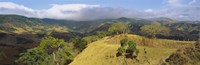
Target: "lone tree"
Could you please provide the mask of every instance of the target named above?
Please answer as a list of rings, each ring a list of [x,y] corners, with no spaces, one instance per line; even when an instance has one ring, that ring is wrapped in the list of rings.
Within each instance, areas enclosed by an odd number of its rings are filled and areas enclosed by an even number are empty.
[[[116,55],[117,57],[122,56],[124,57],[124,61],[126,64],[127,65],[129,64],[126,62],[126,58],[136,59],[137,61],[137,58],[139,51],[136,46],[136,43],[132,41],[130,41],[126,38],[122,38],[124,39],[120,40],[120,44],[121,44],[119,48],[116,50],[118,51]]]
[[[16,60],[16,62],[21,63],[23,63],[27,65],[62,65],[70,63],[73,59],[73,55],[72,51],[68,46],[66,42],[63,41],[65,40],[55,38],[48,36],[50,37],[46,37],[41,40],[39,46],[35,47],[36,48],[29,49],[25,52],[20,54],[21,57],[20,58]]]
[[[149,25],[145,25],[140,28],[142,33],[146,35],[147,37],[156,38],[157,33],[158,34],[163,35],[169,35],[170,29],[164,26],[153,24]]]

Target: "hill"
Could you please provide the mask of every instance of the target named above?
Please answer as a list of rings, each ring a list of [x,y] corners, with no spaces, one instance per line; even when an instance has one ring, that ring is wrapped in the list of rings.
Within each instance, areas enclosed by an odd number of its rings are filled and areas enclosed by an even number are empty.
[[[199,52],[200,48],[200,41],[199,39],[196,43],[187,47],[179,49],[174,53],[169,56],[165,61],[166,62],[162,64],[166,64],[165,65],[167,64],[172,65],[200,65],[200,61],[199,63],[200,59],[200,50]]]
[[[138,46],[137,47],[139,50],[139,54],[138,59],[139,61],[134,60],[130,59],[127,59],[128,64],[131,65],[154,65],[162,63],[163,61],[164,60],[179,48],[181,48],[186,46],[189,44],[193,43],[195,42],[179,41],[171,40],[159,39],[155,40],[146,38],[140,36],[128,34],[129,35],[126,35],[128,39],[132,40],[136,42]],[[116,35],[118,36],[110,37],[106,37],[102,39],[89,44],[87,48],[82,51],[78,56],[76,56],[74,60],[70,65],[106,65],[122,65],[122,63],[123,62],[119,61],[124,59],[121,57],[116,57],[117,49],[120,45],[118,41],[124,37],[121,35]],[[147,52],[146,54],[144,53]]]
[[[196,40],[198,39],[198,35],[200,26],[200,22],[198,21],[179,21],[167,18],[163,18],[147,19],[140,19],[126,18],[124,17],[116,19],[107,19],[99,20],[81,21],[64,20],[48,19],[30,18],[22,16],[16,15],[0,15],[0,32],[9,33],[19,33],[17,34],[24,33],[43,34],[48,34],[52,32],[72,32],[81,33],[87,35],[91,35],[95,33],[97,32],[95,31],[107,31],[107,30],[112,24],[113,23],[117,22],[130,23],[130,25],[129,29],[131,29],[131,33],[133,33],[139,35],[146,36],[140,32],[141,30],[140,28],[145,25],[149,25],[154,23],[159,24],[162,26],[164,26],[170,28],[170,32],[168,36],[162,35],[156,35],[158,39],[159,38],[167,39],[182,40],[192,40],[190,41]]]
[[[0,32],[9,33],[19,33],[17,34],[26,33],[38,34],[45,33],[54,31],[59,32],[67,32],[68,30],[65,26],[61,26],[54,24],[50,24],[46,23],[40,19],[34,18],[30,18],[22,16],[14,15],[0,15]]]

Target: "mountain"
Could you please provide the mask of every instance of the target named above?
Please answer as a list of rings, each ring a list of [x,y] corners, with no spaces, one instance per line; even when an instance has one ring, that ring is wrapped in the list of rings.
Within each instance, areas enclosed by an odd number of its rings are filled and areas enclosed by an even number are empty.
[[[0,32],[11,33],[30,33],[37,34],[47,32],[57,31],[58,32],[68,32],[68,28],[64,26],[61,26],[53,24],[48,24],[43,21],[40,19],[34,18],[30,18],[22,16],[14,15],[0,15]]]
[[[19,53],[23,52],[28,49],[36,47],[41,39],[42,38],[48,35],[52,36],[56,38],[63,39],[68,42],[71,38],[80,37],[85,37],[89,39],[90,40],[94,38],[96,39],[90,42],[95,41],[97,41],[88,45],[88,46],[81,54],[76,57],[74,62],[72,62],[72,65],[76,65],[77,61],[84,61],[80,59],[83,59],[87,62],[91,62],[89,61],[84,59],[87,55],[90,58],[94,58],[111,62],[117,62],[116,58],[113,58],[113,56],[107,55],[109,51],[110,52],[115,53],[116,48],[120,45],[114,44],[113,44],[118,37],[112,37],[115,39],[110,38],[101,40],[102,39],[95,38],[99,36],[96,35],[97,31],[101,31],[108,32],[108,30],[113,24],[114,23],[129,23],[130,34],[135,34],[133,35],[127,35],[129,36],[135,41],[142,44],[143,39],[153,44],[155,42],[157,42],[153,46],[160,46],[164,45],[168,47],[169,45],[170,50],[174,51],[178,48],[176,46],[180,47],[181,46],[185,44],[181,41],[173,41],[175,40],[185,40],[189,41],[198,39],[198,35],[200,27],[200,22],[198,21],[179,21],[167,18],[161,18],[149,20],[147,19],[136,19],[123,17],[116,19],[112,19],[84,21],[61,20],[53,19],[46,19],[32,18],[16,15],[0,15],[0,53],[1,51],[8,57],[3,60],[0,61],[0,65],[4,65],[5,64],[9,65],[14,65],[15,64],[14,59],[15,61],[18,57]],[[159,39],[175,39],[172,41],[170,40],[167,41],[163,40],[151,40],[144,37],[149,37],[144,35],[140,28],[145,25],[149,25],[153,24],[159,24],[166,27],[170,29],[170,35],[164,36],[166,35],[157,35],[155,36]],[[153,54],[154,50],[159,51],[160,51],[159,55],[162,55],[162,58],[169,56],[172,52],[170,51],[166,53],[161,53],[161,51],[165,51],[169,50],[169,48],[150,48],[148,47],[150,54],[151,52],[153,56],[153,58],[155,54]],[[146,46],[139,46],[140,51],[144,51],[140,49],[146,48]],[[110,56],[114,59],[113,61],[108,59]],[[161,59],[156,57],[156,62]],[[97,56],[93,54],[101,54],[103,55]],[[163,44],[160,42],[165,42],[168,44]],[[96,51],[94,53],[90,52],[92,51]],[[97,48],[98,46],[98,50],[94,50]],[[177,43],[173,44],[171,44],[175,42]],[[158,50],[158,49],[162,49],[163,50]],[[104,64],[103,61],[102,64]],[[141,36],[136,36],[139,35]],[[103,44],[98,44],[101,43]],[[73,43],[72,46],[73,48]],[[173,47],[172,49],[170,48]]]
[[[102,20],[98,20],[84,21],[77,21],[67,20],[63,20],[49,19],[42,19],[42,21],[44,21],[46,23],[51,24],[55,24],[65,26],[69,28],[71,30],[69,31],[78,32],[84,33],[94,30],[96,28],[97,28],[103,23],[110,21],[109,19]]]
[[[168,18],[162,17],[158,18],[146,19],[135,19],[123,17],[116,19],[95,20],[87,21],[78,21],[66,20],[48,19],[29,18],[27,17],[15,15],[0,15],[0,32],[11,33],[23,33],[42,34],[49,34],[52,32],[72,32],[81,33],[87,35],[92,35],[96,33],[96,31],[107,31],[108,29],[112,24],[112,23],[119,22],[124,22],[122,23],[129,22],[130,24],[129,30],[130,28],[132,33],[139,35],[144,35],[140,32],[140,28],[145,25],[155,24],[160,24],[163,26],[170,28],[171,32],[169,33],[172,35],[167,36],[157,35],[159,39],[160,38],[172,39],[181,40],[196,40],[198,37],[199,30],[198,30],[200,27],[200,22],[198,21],[179,21]]]

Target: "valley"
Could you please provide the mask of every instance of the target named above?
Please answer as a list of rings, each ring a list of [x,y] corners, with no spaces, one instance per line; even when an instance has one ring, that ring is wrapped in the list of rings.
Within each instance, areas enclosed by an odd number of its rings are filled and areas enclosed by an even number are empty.
[[[59,61],[65,65],[109,65],[125,65],[126,63],[129,65],[157,65],[161,64],[180,65],[173,63],[174,57],[176,61],[183,57],[172,56],[175,54],[180,52],[177,51],[182,50],[186,52],[192,52],[197,50],[184,50],[185,48],[189,48],[194,49],[190,47],[195,44],[199,37],[200,21],[179,21],[167,18],[157,18],[149,20],[147,19],[138,19],[122,17],[117,19],[107,19],[101,20],[81,21],[62,20],[52,19],[47,19],[31,18],[23,16],[15,15],[0,15],[0,65],[26,65],[27,62],[35,62],[35,61],[39,62],[46,61],[44,63],[50,63],[50,65],[55,65],[55,61]],[[137,60],[128,58],[121,57],[116,57],[117,50],[120,46],[120,42],[124,37],[136,43],[139,54],[138,52]],[[64,48],[58,44],[54,46],[57,48],[52,48],[52,46],[46,45],[42,46],[42,44],[46,44],[45,42],[41,43],[44,39],[49,40],[48,38],[49,37],[58,41],[63,39],[64,47],[68,48],[66,53],[68,52],[71,54],[65,54],[63,50],[58,50]],[[34,59],[34,61],[22,54],[29,54],[33,53],[37,53],[35,55],[39,55],[39,59],[43,60],[38,60]],[[60,56],[59,54],[63,55],[65,60],[59,60],[63,58],[58,59],[53,58],[51,57]],[[188,59],[182,61],[187,61],[192,64],[199,60]],[[41,53],[48,58],[52,60],[48,61],[47,62],[44,58],[40,58]],[[189,56],[186,54],[187,59],[193,56]],[[194,56],[198,56],[198,53],[194,53]],[[47,43],[56,42],[54,41],[50,41]],[[26,59],[21,61],[19,58]],[[121,61],[125,59],[127,62]],[[24,61],[26,60],[32,60],[30,61]],[[27,52],[31,49],[32,51]],[[44,47],[46,49],[41,49]],[[38,58],[33,55],[33,57]],[[42,50],[44,51],[37,51]]]

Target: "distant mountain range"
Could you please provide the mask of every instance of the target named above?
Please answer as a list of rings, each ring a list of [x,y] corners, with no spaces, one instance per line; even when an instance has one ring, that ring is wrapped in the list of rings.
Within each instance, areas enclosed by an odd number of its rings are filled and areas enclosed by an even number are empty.
[[[130,33],[133,34],[144,36],[141,31],[140,28],[145,25],[156,24],[170,28],[170,34],[169,36],[157,35],[156,34],[157,38],[171,39],[180,40],[197,40],[198,38],[198,34],[200,31],[200,22],[198,21],[179,21],[168,18],[163,17],[159,18],[145,19],[136,19],[123,17],[116,19],[104,19],[100,20],[84,21],[61,20],[53,19],[48,19],[30,18],[22,16],[16,15],[0,15],[0,49],[8,55],[6,59],[1,61],[0,64],[11,64],[11,65],[15,64],[14,60],[18,58],[18,54],[26,50],[27,49],[32,48],[38,45],[40,39],[47,35],[50,35],[57,38],[63,39],[68,42],[70,38],[73,38],[78,36],[80,37],[85,36],[96,35],[97,31],[108,31],[108,30],[112,25],[112,23],[121,22],[126,23],[130,23],[129,29],[131,30]],[[10,51],[12,52],[7,52]]]
[[[181,40],[186,39],[190,39],[190,40],[198,38],[198,34],[200,27],[200,22],[198,21],[179,21],[164,17],[148,19],[136,19],[123,17],[116,19],[107,19],[87,21],[78,21],[66,20],[48,19],[30,18],[22,16],[16,15],[0,15],[0,32],[9,33],[24,33],[43,34],[49,34],[52,32],[75,32],[85,34],[92,34],[99,30],[103,30],[107,31],[108,28],[103,28],[105,27],[109,27],[110,24],[114,22],[130,22],[131,24],[131,30],[134,34],[143,35],[139,32],[141,26],[150,24],[154,23],[158,23],[162,25],[163,26],[169,27],[171,30],[171,36],[165,37],[164,38],[172,38],[176,38]],[[163,38],[163,37],[164,36],[160,36],[160,38]]]
[[[49,24],[40,19],[34,18],[28,18],[23,16],[13,15],[0,15],[0,32],[11,33],[32,33],[34,34],[39,33],[50,32],[54,31],[65,32],[69,31],[67,30],[69,29],[64,26],[59,26],[55,24]]]

